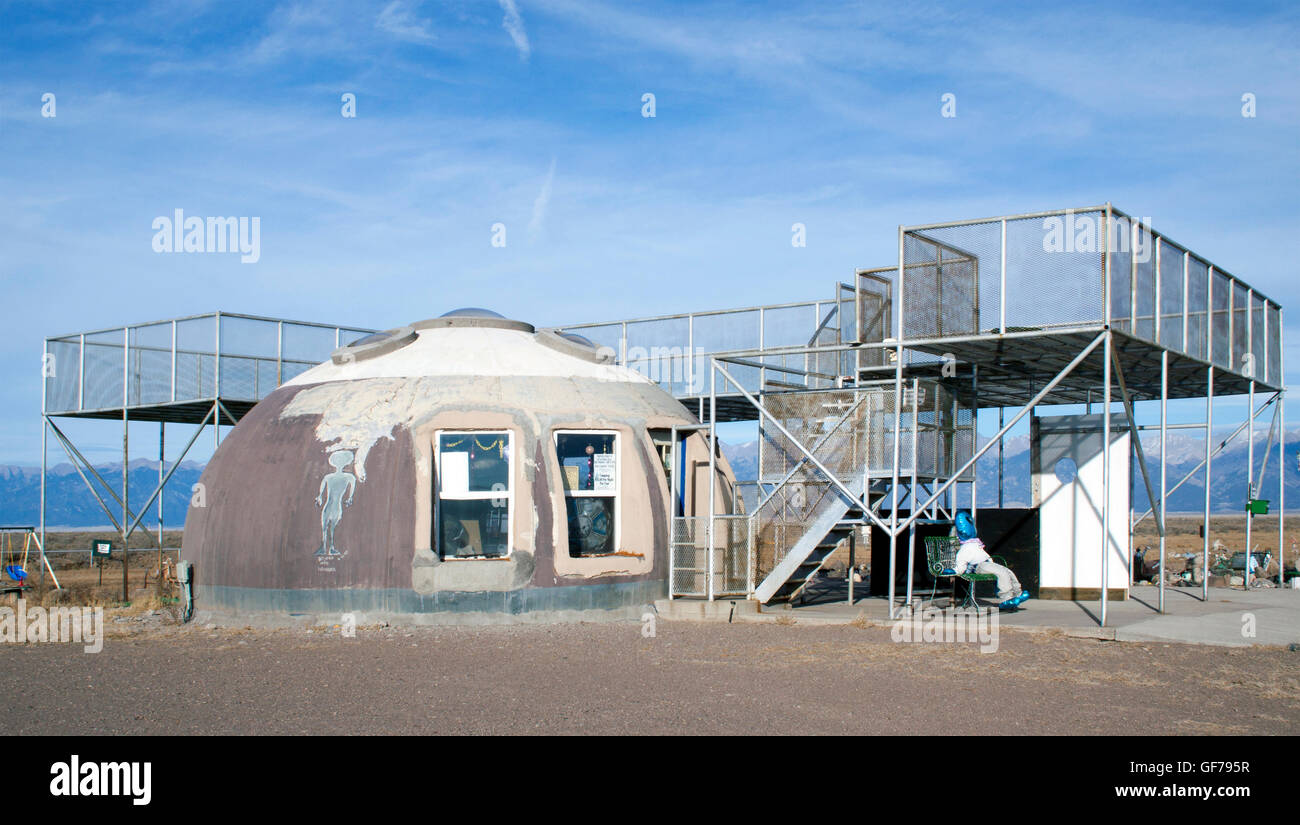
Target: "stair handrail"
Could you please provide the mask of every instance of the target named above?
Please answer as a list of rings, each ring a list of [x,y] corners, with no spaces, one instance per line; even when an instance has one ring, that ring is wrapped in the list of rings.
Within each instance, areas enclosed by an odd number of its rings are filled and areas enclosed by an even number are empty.
[[[839,429],[852,414],[866,399],[866,393],[859,393],[859,398],[811,448],[807,453],[814,453],[833,435],[837,433]],[[773,489],[756,504],[754,511],[751,515],[756,516],[774,495],[808,462],[811,455],[806,454],[773,488]],[[759,474],[761,478],[763,468],[759,467]]]
[[[761,416],[766,416],[779,431],[793,442],[830,481],[849,502],[860,504],[866,515],[883,530],[890,530],[883,521],[873,512],[865,501],[866,493],[865,487],[861,496],[854,493],[837,477],[833,474],[796,439],[789,432],[780,422],[720,364],[715,356],[712,360],[712,367],[719,371],[730,384],[748,401],[757,409]]]

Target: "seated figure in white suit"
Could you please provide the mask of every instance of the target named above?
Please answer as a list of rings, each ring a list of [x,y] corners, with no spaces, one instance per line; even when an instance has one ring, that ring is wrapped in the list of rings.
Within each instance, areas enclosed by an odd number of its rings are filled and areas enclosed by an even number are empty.
[[[998,591],[999,608],[1013,609],[1028,599],[1028,593],[1023,590],[1015,574],[1008,568],[993,561],[985,549],[982,541],[978,538],[974,523],[966,512],[962,511],[957,514],[955,531],[961,542],[952,570],[956,575],[975,573],[995,575]]]

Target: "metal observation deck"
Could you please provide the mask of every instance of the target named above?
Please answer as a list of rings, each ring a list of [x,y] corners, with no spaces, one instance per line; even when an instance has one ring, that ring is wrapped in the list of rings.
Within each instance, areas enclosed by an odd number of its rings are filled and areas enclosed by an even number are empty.
[[[895,604],[895,544],[906,536],[911,561],[917,520],[950,520],[968,489],[970,508],[976,510],[974,463],[997,446],[1001,502],[1002,441],[1011,428],[1041,405],[1121,403],[1151,508],[1130,525],[1155,514],[1164,553],[1166,401],[1206,397],[1206,459],[1171,489],[1205,469],[1205,521],[1209,522],[1211,459],[1228,444],[1211,445],[1214,396],[1248,394],[1248,417],[1232,435],[1253,430],[1255,419],[1272,405],[1274,420],[1263,455],[1284,450],[1282,308],[1276,301],[1142,221],[1107,205],[898,228],[897,264],[857,272],[825,301],[565,326],[606,347],[695,407],[715,443],[717,421],[759,420],[760,476],[768,466],[764,448],[778,448],[788,474],[757,479],[759,504],[748,513],[674,519],[670,596],[795,598],[848,522],[873,524],[890,538],[889,599]],[[1135,404],[1159,400],[1161,441],[1158,486],[1140,443]],[[878,459],[838,465],[866,437],[893,446],[887,474],[870,445],[861,453]],[[976,450],[975,421],[980,410],[998,409],[998,433]],[[810,403],[796,416],[781,411],[796,392],[824,397],[820,412]],[[893,426],[883,432],[877,415],[857,416],[873,425],[846,425],[855,406],[865,402]],[[929,387],[951,394],[943,409],[926,410],[916,402]],[[1253,436],[1249,441],[1250,480],[1242,501],[1253,500],[1258,490]],[[1100,588],[1100,623],[1106,624],[1108,587]],[[1103,535],[1110,535],[1109,503],[1102,503]],[[1103,415],[1104,443],[1109,443],[1112,417]],[[1103,582],[1110,553],[1099,546]],[[930,449],[931,460],[918,462],[917,449]],[[1203,562],[1208,562],[1209,530],[1204,531]],[[1284,490],[1279,479],[1278,510],[1284,510]],[[1256,391],[1271,393],[1256,409]],[[909,575],[905,603],[914,596]],[[904,499],[912,512],[898,515]]]
[[[917,518],[951,516],[962,484],[975,504],[974,463],[1039,405],[1123,402],[1126,418],[1136,435],[1135,402],[1249,394],[1250,414],[1238,434],[1273,405],[1276,431],[1282,433],[1283,357],[1281,305],[1141,220],[1106,205],[898,228],[898,258],[892,266],[855,270],[848,282],[833,283],[824,297],[809,301],[566,325],[559,329],[585,336],[684,401],[716,439],[715,422],[760,420],[760,450],[779,447],[784,455],[760,454],[759,505],[751,512],[673,526],[678,546],[707,559],[673,563],[671,592],[712,597],[730,592],[765,598],[797,595],[798,587],[768,579],[808,567],[845,517],[886,529],[892,546]],[[47,338],[43,376],[42,543],[43,547],[46,438],[52,432],[126,541],[162,490],[165,423],[210,424],[234,424],[265,395],[370,329],[219,312]],[[122,420],[124,457],[128,454],[126,421],[159,422],[160,484],[137,514],[128,509],[125,469],[119,497],[54,422],[66,418]],[[999,433],[978,448],[975,423],[980,410],[998,409]],[[1137,455],[1162,534],[1165,488],[1156,489],[1135,437]],[[1205,476],[1207,521],[1211,459],[1212,404],[1207,402]],[[904,520],[894,515],[903,488],[917,506]],[[844,466],[847,444],[869,467]],[[775,524],[790,538],[763,544]],[[1259,410],[1253,405],[1256,390],[1271,394]],[[908,461],[912,448],[930,455]],[[1006,408],[1020,408],[1005,424]]]
[[[125,412],[130,420],[197,424],[211,418],[213,408],[219,406],[230,424],[238,420],[246,411],[281,384],[329,358],[331,351],[372,330],[221,312],[46,338],[43,413],[52,416],[121,420]]]
[[[257,402],[283,383],[327,359],[334,349],[372,331],[364,329],[221,312],[211,313],[46,338],[42,366],[42,453],[40,497],[40,547],[45,546],[46,486],[49,435],[53,435],[120,537],[124,548],[152,505],[157,502],[156,541],[160,550],[164,543],[163,487],[207,426],[212,425],[214,445],[219,443],[221,425],[235,425]],[[56,422],[65,418],[121,421],[123,458],[120,487],[106,480]],[[130,497],[128,424],[133,421],[159,424],[157,485],[141,506],[134,506],[140,497]],[[176,459],[166,463],[166,423],[200,425]],[[123,599],[127,598],[127,574],[124,554]]]
[[[1213,391],[1218,395],[1282,389],[1282,308],[1276,301],[1138,220],[1107,206],[899,228],[898,265],[856,271],[852,283],[841,283],[826,300],[575,324],[564,327],[616,352],[621,362],[643,372],[682,399],[692,399],[705,421],[710,411],[698,403],[709,396],[709,359],[726,359],[731,373],[749,393],[795,389],[819,389],[861,379],[892,376],[900,344],[906,374],[941,376],[945,364],[977,369],[980,407],[1003,407],[1027,402],[1102,331],[1109,330],[1133,400],[1159,399],[1162,353],[1169,353],[1169,399],[1206,396],[1206,368],[1214,366]],[[1049,392],[1042,404],[1096,402],[1103,379],[1101,354],[1091,354]],[[757,418],[734,390],[720,390],[716,398],[719,421]]]

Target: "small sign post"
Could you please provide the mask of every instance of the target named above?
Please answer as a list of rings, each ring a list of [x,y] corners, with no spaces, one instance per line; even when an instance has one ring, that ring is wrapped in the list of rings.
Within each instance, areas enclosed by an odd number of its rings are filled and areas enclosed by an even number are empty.
[[[90,552],[92,563],[97,561],[99,569],[99,586],[102,586],[103,560],[112,558],[112,542],[104,540],[92,540]]]

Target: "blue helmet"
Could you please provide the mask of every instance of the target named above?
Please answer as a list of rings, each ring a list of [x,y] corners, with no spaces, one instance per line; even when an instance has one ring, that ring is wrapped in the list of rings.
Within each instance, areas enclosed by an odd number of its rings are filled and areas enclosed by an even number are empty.
[[[977,537],[977,532],[975,526],[969,514],[964,511],[957,513],[956,522],[956,532],[959,539],[964,541]]]

